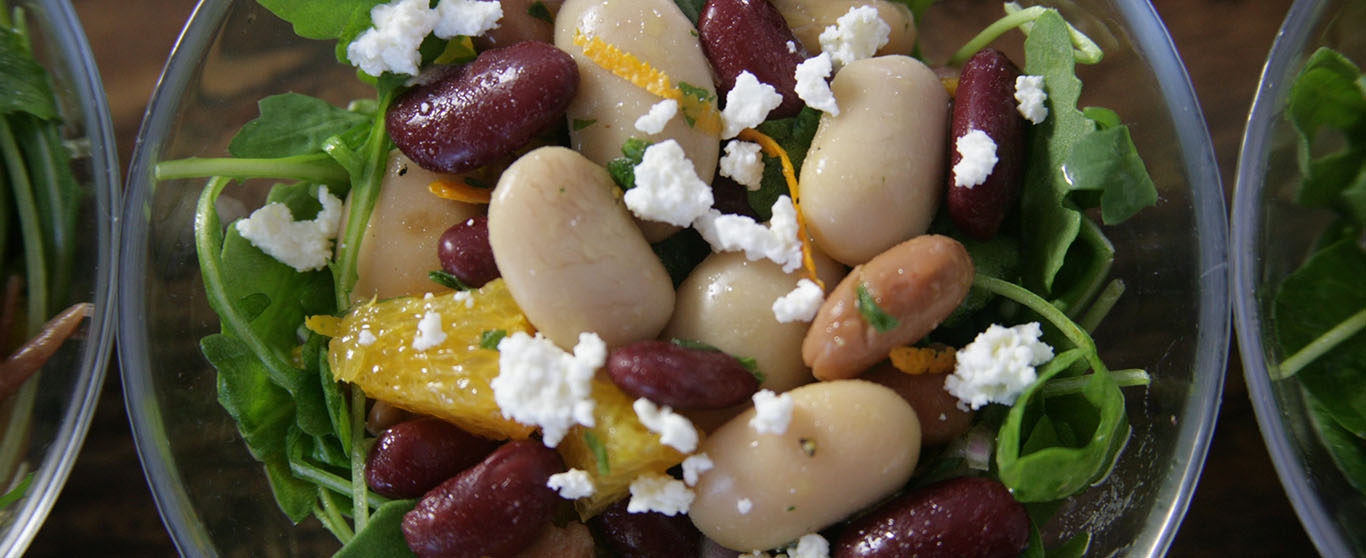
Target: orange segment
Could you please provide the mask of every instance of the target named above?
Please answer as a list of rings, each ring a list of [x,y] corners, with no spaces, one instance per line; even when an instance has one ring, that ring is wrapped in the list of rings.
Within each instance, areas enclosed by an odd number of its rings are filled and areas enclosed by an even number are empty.
[[[956,352],[953,347],[914,347],[904,346],[892,349],[890,359],[894,367],[903,372],[910,374],[943,374],[952,372],[955,368]]]

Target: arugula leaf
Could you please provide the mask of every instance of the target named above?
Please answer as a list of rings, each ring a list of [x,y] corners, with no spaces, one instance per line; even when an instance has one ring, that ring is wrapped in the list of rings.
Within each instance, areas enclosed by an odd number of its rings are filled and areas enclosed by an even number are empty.
[[[0,25],[0,74],[4,81],[3,92],[0,96],[0,116],[18,112],[26,112],[42,119],[52,119],[59,116],[50,80],[46,71],[33,57],[20,34],[9,26]]]
[[[258,3],[282,19],[292,24],[296,34],[302,37],[312,39],[340,39],[359,13],[368,22],[371,8],[388,0],[331,0],[327,2],[318,2],[314,0],[258,0]]]
[[[258,103],[260,116],[244,125],[228,146],[230,155],[239,158],[275,158],[316,153],[322,151],[323,142],[332,136],[340,134],[369,122],[369,117],[336,107],[323,100],[296,93],[285,93],[264,98]]]
[[[418,499],[392,501],[380,506],[370,518],[365,527],[355,534],[354,538],[335,554],[333,558],[403,558],[415,556],[408,546],[402,530],[402,522],[405,514],[414,508]]]
[[[318,373],[315,368],[327,352],[327,338],[309,332],[309,338],[300,349],[300,361],[305,367],[303,373],[307,376],[300,381],[298,390],[294,395],[297,416],[296,425],[305,433],[316,438],[325,438],[334,434],[335,430],[326,399],[323,382],[309,381],[309,377],[316,377]],[[324,451],[331,449],[322,441],[318,449]],[[325,461],[335,461],[334,456],[329,455]]]
[[[695,25],[698,23],[700,12],[706,0],[675,0],[676,4],[687,18]]]
[[[687,228],[676,233],[665,239],[650,245],[653,251],[661,261],[671,278],[674,287],[678,288],[696,266],[712,253],[710,246],[694,228]]]
[[[793,165],[795,173],[799,176],[806,155],[821,119],[821,111],[806,107],[796,116],[784,119],[769,120],[759,125],[757,130],[773,139],[788,155]],[[768,221],[772,216],[772,206],[779,196],[790,194],[787,183],[782,174],[781,163],[777,158],[764,156],[764,171],[760,190],[748,191],[747,199],[759,222]]]
[[[527,14],[534,18],[553,24],[554,22],[554,17],[550,12],[544,2],[538,0],[528,5]]]
[[[1287,109],[1291,122],[1299,133],[1297,156],[1303,179],[1296,201],[1303,206],[1332,208],[1358,224],[1366,223],[1366,92],[1363,88],[1366,80],[1357,66],[1336,51],[1322,47],[1312,55],[1292,86]],[[1322,132],[1323,127],[1335,130],[1342,137],[1336,138]],[[1343,144],[1339,150],[1315,157],[1316,153]]]
[[[1308,144],[1316,138],[1320,127],[1327,126],[1343,130],[1355,130],[1366,125],[1366,95],[1358,84],[1362,74],[1357,66],[1341,54],[1326,47],[1322,47],[1311,55],[1292,86],[1288,100],[1287,109],[1290,120]]]
[[[1311,395],[1308,398],[1309,415],[1313,424],[1330,456],[1350,485],[1359,492],[1366,494],[1366,440],[1348,430],[1335,420],[1335,415],[1318,400]]]
[[[868,291],[864,283],[859,283],[856,288],[856,306],[865,321],[874,327],[879,332],[884,333],[899,326],[899,321],[880,308],[874,298]]]
[[[1156,205],[1157,191],[1132,141],[1127,126],[1119,125],[1089,132],[1077,139],[1063,165],[1063,173],[1078,191],[1099,191],[1102,220],[1107,226],[1123,222],[1145,207]]]

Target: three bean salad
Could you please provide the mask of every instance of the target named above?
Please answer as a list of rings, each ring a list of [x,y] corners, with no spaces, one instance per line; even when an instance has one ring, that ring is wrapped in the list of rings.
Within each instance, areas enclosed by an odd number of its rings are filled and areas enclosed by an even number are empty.
[[[1105,479],[1130,435],[1123,388],[1148,384],[1144,370],[1109,368],[1090,336],[1125,289],[1109,272],[1116,253],[1102,230],[1157,202],[1157,192],[1119,114],[1100,107],[1080,108],[1076,64],[1103,64],[1101,48],[1051,7],[1004,4],[1003,16],[945,60],[924,60],[916,38],[932,0],[257,0],[304,38],[337,41],[337,56],[377,93],[343,107],[293,92],[267,97],[229,145],[229,157],[162,161],[157,179],[208,178],[196,210],[195,241],[205,289],[223,328],[199,343],[218,373],[219,400],[264,468],[281,511],[295,522],[316,520],[337,536],[344,556],[1045,556],[1041,527],[1066,499]],[[276,180],[263,207],[225,224],[216,203],[223,190],[253,179]],[[1070,555],[1083,555],[1090,535],[1082,531],[1061,544]],[[989,46],[998,41],[1021,53],[1021,61]]]

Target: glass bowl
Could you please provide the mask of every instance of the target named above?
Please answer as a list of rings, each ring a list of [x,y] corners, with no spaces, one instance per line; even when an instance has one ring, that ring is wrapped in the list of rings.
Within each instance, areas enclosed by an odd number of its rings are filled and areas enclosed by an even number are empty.
[[[51,76],[63,121],[59,133],[71,155],[70,167],[84,195],[79,203],[72,279],[67,294],[54,302],[53,314],[79,301],[95,304],[88,320],[20,391],[0,406],[0,487],[9,492],[13,478],[33,474],[25,497],[0,511],[0,556],[22,556],[45,519],[65,483],[84,440],[101,391],[113,336],[113,286],[115,282],[116,210],[119,198],[119,165],[105,93],[85,34],[73,9],[66,0],[15,0],[8,5],[22,7],[36,57]]]
[[[271,500],[265,475],[244,446],[231,419],[216,402],[214,371],[200,354],[196,340],[219,329],[219,321],[206,302],[192,239],[192,218],[203,180],[153,182],[153,166],[159,161],[198,156],[224,156],[227,142],[243,123],[257,116],[256,101],[267,95],[296,90],[341,105],[372,92],[357,84],[353,70],[335,63],[332,43],[298,39],[287,25],[249,0],[201,2],[169,60],[142,126],[128,180],[122,261],[127,279],[121,284],[120,351],[128,407],[141,459],[164,520],[183,555],[317,554],[336,548],[331,536],[312,520],[292,526]],[[1128,291],[1096,334],[1105,360],[1148,369],[1154,379],[1148,388],[1129,388],[1129,412],[1135,432],[1109,481],[1073,499],[1044,535],[1049,538],[1085,529],[1095,533],[1090,554],[1158,556],[1166,551],[1184,514],[1205,457],[1220,397],[1229,334],[1225,205],[1210,139],[1185,70],[1162,23],[1148,3],[1090,0],[1054,4],[1107,50],[1105,63],[1080,70],[1088,87],[1081,103],[1111,106],[1128,122],[1160,192],[1159,205],[1108,231],[1120,255],[1113,274],[1128,283]],[[936,2],[925,19],[940,22],[921,30],[927,57],[941,60],[962,43],[1002,14],[999,1]],[[259,193],[228,191],[219,202],[220,211],[237,214],[260,203]],[[1016,34],[997,43],[1020,49]]]
[[[1313,52],[1323,46],[1335,48],[1358,64],[1366,64],[1366,39],[1359,31],[1366,22],[1366,5],[1355,1],[1301,0],[1294,3],[1282,25],[1265,64],[1244,135],[1239,159],[1232,217],[1232,288],[1237,332],[1246,381],[1262,435],[1288,497],[1317,549],[1325,556],[1366,555],[1366,497],[1351,488],[1333,462],[1311,423],[1305,397],[1297,376],[1273,381],[1271,374],[1285,357],[1276,341],[1271,317],[1273,296],[1281,282],[1305,260],[1315,240],[1331,222],[1330,211],[1304,208],[1293,202],[1302,177],[1296,161],[1296,133],[1285,112],[1291,84]]]

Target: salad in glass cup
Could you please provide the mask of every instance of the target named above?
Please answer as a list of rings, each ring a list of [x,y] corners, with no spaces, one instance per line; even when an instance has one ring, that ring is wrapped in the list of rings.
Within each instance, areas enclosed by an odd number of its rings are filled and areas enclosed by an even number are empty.
[[[690,2],[397,2],[335,9],[308,2],[261,2],[304,38],[337,40],[336,52],[376,94],[342,106],[297,93],[272,94],[226,146],[230,157],[167,159],[154,167],[160,181],[209,177],[195,209],[194,242],[202,288],[222,327],[198,344],[218,372],[218,396],[253,455],[263,463],[278,505],[292,522],[314,518],[343,542],[342,553],[500,554],[601,546],[626,555],[721,553],[872,556],[937,547],[955,553],[1042,555],[1046,546],[1084,553],[1091,532],[1050,519],[1112,473],[1132,435],[1124,388],[1149,384],[1147,371],[1108,365],[1091,334],[1122,299],[1126,284],[1110,276],[1116,252],[1105,231],[1158,201],[1158,192],[1119,113],[1080,105],[1076,65],[1102,63],[1102,48],[1053,8],[1005,5],[1004,15],[931,67],[913,22],[930,17],[918,3]],[[249,211],[224,194],[269,180],[266,202]],[[1016,27],[1028,38],[1002,52],[986,46]]]

